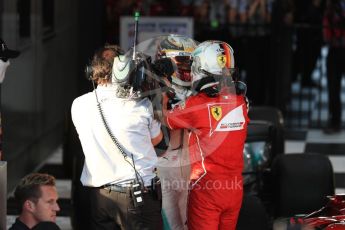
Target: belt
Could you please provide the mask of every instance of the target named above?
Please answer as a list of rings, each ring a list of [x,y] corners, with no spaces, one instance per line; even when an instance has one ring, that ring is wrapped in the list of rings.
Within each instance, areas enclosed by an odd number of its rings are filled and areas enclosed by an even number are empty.
[[[114,184],[107,184],[100,187],[101,188],[106,190],[113,191],[122,193],[126,193],[130,191],[130,187],[128,186],[122,186]]]
[[[122,193],[126,193],[130,191],[131,187],[129,186],[124,186],[113,184],[107,184],[102,186],[99,188],[104,189],[110,191],[118,192]],[[143,192],[147,192],[152,190],[151,186],[147,186],[146,188],[145,186],[145,191]]]

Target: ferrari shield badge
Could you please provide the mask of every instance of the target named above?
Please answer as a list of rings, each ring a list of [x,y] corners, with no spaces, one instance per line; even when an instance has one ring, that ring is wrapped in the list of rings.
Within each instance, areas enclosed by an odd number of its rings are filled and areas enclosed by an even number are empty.
[[[226,57],[225,55],[219,55],[217,58],[218,66],[219,64],[220,68],[224,68],[226,64],[226,60],[227,62]]]
[[[214,106],[212,107],[211,108],[211,114],[213,118],[217,121],[219,121],[222,116],[222,110],[221,106]]]

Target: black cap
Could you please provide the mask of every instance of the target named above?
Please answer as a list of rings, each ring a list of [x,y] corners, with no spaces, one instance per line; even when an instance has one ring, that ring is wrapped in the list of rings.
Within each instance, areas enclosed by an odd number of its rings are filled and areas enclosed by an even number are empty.
[[[8,48],[4,41],[0,38],[0,58],[8,59],[10,58],[14,58],[19,57],[17,56],[21,53],[19,51],[15,50],[8,49]]]

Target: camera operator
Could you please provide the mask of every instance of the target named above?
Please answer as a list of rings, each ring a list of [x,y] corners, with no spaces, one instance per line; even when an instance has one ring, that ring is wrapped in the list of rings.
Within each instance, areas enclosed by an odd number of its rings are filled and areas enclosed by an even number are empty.
[[[91,65],[91,80],[97,84],[96,89],[75,99],[71,110],[73,122],[79,135],[85,157],[85,161],[81,177],[81,181],[84,186],[90,187],[90,197],[91,207],[90,211],[91,219],[90,229],[162,229],[161,202],[157,197],[157,191],[152,183],[155,176],[155,167],[157,160],[154,146],[162,146],[163,136],[159,122],[154,119],[151,101],[146,97],[139,97],[140,89],[131,85],[139,81],[132,76],[140,75],[139,68],[127,69],[132,63],[120,52],[118,47],[106,45],[95,53]]]

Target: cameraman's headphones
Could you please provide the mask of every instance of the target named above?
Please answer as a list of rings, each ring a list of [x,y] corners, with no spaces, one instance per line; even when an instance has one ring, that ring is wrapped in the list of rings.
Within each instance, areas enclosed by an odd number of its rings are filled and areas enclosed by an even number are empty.
[[[91,64],[90,64],[86,65],[86,66],[84,70],[84,73],[87,80],[92,81],[93,79],[93,70]]]
[[[115,58],[113,63],[112,74],[112,82],[117,84],[123,87],[130,87],[140,95],[145,92],[154,89],[154,80],[152,76],[151,67],[151,57],[140,52],[136,53],[134,61],[132,57],[132,53],[128,52],[127,55],[120,55]]]
[[[115,56],[112,71],[112,82],[114,82],[118,84],[123,87],[124,86],[130,82],[130,75],[134,73],[132,72],[135,71],[135,65],[136,65],[135,61],[130,58],[129,55],[120,55],[116,57]]]

